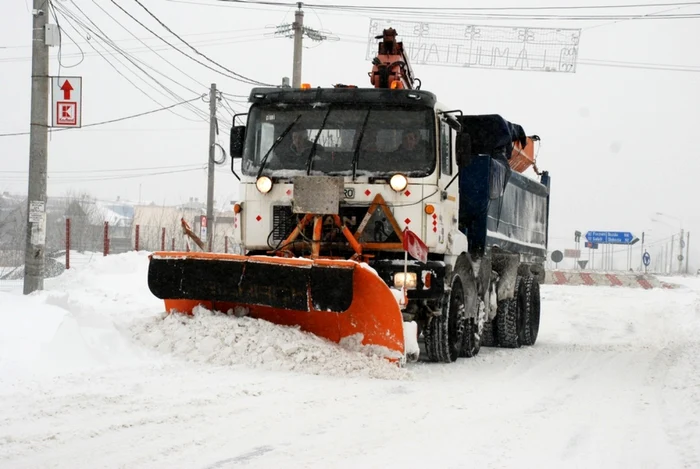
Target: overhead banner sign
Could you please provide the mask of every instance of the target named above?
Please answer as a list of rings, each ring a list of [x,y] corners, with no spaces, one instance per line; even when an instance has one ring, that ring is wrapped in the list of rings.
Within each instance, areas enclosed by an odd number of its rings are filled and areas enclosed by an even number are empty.
[[[397,31],[399,40],[403,42],[411,63],[416,64],[508,70],[559,72],[575,73],[576,68],[581,30],[577,29],[494,26],[418,22],[401,20],[370,19],[370,24],[366,59],[370,60],[377,55],[377,36],[381,35],[384,29],[393,28]]]
[[[82,77],[52,77],[52,127],[67,127],[80,128],[82,119]]]

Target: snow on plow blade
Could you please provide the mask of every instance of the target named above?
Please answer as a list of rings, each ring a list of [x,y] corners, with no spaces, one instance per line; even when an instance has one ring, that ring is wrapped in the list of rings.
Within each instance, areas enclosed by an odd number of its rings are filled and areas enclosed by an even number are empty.
[[[372,348],[372,352],[392,360],[400,360],[404,353],[403,319],[398,304],[386,284],[371,270],[354,261],[344,260],[289,258],[211,253],[157,252],[150,256],[148,276],[149,289],[157,297],[165,300],[166,312],[177,311],[190,314],[197,305],[224,312],[239,307],[247,308],[249,316],[281,325],[298,326],[303,330],[339,343],[345,339],[351,342],[361,334],[361,344]]]

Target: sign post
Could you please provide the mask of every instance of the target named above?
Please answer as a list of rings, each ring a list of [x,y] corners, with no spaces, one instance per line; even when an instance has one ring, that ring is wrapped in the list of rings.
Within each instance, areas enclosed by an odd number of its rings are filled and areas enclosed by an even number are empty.
[[[403,304],[406,304],[407,300],[407,295],[408,271],[407,266],[409,253],[414,258],[422,262],[427,262],[427,259],[429,250],[426,244],[422,241],[418,235],[406,227],[403,232],[404,267],[403,287],[402,288]]]
[[[588,231],[585,236],[587,242],[593,245],[601,244],[608,245],[603,247],[603,270],[614,270],[614,250],[612,245],[632,245],[638,241],[631,232],[596,231]]]
[[[558,263],[562,261],[564,257],[563,253],[560,250],[556,250],[552,252],[551,257],[552,260],[555,264],[555,269],[558,269]]]
[[[586,240],[591,243],[604,244],[621,244],[625,245],[629,244],[633,241],[634,237],[632,233],[628,232],[595,231],[588,231],[585,236]]]
[[[650,254],[646,251],[645,251],[642,257],[642,261],[644,265],[645,269],[645,273],[647,273],[647,269],[651,262],[651,258]]]
[[[206,216],[201,214],[200,219],[200,239],[205,240],[207,239],[207,235],[208,221]]]

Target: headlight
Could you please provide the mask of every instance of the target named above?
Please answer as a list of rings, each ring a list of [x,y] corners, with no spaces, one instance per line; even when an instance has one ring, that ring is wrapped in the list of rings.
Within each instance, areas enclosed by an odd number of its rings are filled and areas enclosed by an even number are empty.
[[[417,275],[415,272],[411,272],[405,273],[402,272],[394,274],[394,287],[399,288],[403,288],[405,283],[407,289],[415,289],[417,285]]]
[[[270,178],[266,176],[261,176],[263,177],[258,178],[256,182],[256,187],[258,191],[264,194],[268,193],[271,190],[272,186],[272,182]]]
[[[390,180],[390,184],[391,188],[397,192],[403,191],[407,186],[407,178],[402,174],[394,174]]]

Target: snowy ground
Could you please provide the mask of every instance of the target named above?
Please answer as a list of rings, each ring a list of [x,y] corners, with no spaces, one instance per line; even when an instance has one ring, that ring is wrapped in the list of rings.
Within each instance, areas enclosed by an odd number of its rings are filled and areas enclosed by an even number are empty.
[[[146,286],[146,254],[131,253],[99,259],[46,281],[48,291],[28,297],[0,291],[0,467],[24,468],[175,467],[222,469],[233,467],[399,467],[611,467],[680,468],[700,465],[700,279],[665,279],[684,285],[675,290],[543,286],[543,322],[537,346],[515,350],[483,349],[478,357],[447,365],[418,363],[401,370],[297,332],[246,319],[226,318],[204,312],[193,319],[160,318],[161,303],[150,295]]]

